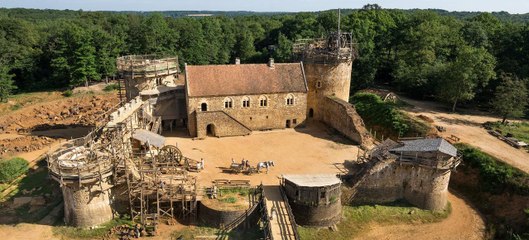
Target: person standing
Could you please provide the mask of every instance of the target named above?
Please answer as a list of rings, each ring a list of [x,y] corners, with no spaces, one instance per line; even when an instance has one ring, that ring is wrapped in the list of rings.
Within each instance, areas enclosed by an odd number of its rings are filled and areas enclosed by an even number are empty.
[[[137,238],[141,237],[141,233],[142,229],[140,224],[138,223],[137,223],[134,228],[135,238]]]

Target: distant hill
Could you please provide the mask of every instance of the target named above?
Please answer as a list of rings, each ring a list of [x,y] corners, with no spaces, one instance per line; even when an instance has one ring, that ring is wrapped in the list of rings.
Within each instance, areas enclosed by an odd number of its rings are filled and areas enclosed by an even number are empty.
[[[176,18],[181,17],[197,17],[220,16],[226,16],[230,17],[241,16],[262,16],[281,15],[296,14],[292,12],[264,12],[242,11],[93,11],[95,12],[123,14],[133,14],[148,15],[154,13],[160,13],[168,17],[172,17]],[[68,18],[75,17],[84,12],[88,12],[89,11],[77,10],[56,10],[46,9],[42,10],[38,9],[32,9],[14,8],[12,9],[0,8],[0,17],[3,16],[36,20],[47,19],[47,20],[54,19]],[[523,14],[512,14],[502,11],[500,12],[492,12],[492,15],[503,21],[524,22],[529,22],[529,13]],[[426,9],[432,11],[444,16],[451,16],[460,19],[467,19],[473,17],[483,12],[455,11],[448,11],[440,9]],[[354,11],[358,11],[360,9],[342,9],[342,14],[346,15]],[[418,9],[402,10],[398,9],[392,9],[399,11],[406,12],[425,11]],[[324,11],[336,11],[336,9],[326,10]]]

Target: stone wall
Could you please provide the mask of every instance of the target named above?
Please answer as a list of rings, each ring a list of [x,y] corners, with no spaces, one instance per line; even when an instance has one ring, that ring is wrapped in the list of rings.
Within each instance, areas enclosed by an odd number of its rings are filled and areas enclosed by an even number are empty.
[[[71,226],[82,227],[88,227],[100,225],[112,219],[113,217],[109,195],[109,190],[100,191],[99,185],[84,185],[79,189],[79,185],[74,183],[75,184],[65,184],[62,188],[64,203],[64,219],[66,223]]]
[[[207,226],[214,227],[219,228],[217,227],[223,226],[231,222],[240,216],[245,213],[245,210],[220,210],[212,208],[206,205],[199,201],[198,208],[198,218],[201,223]]]
[[[353,204],[387,203],[402,199],[406,200],[410,203],[420,208],[431,210],[441,210],[445,209],[447,202],[448,185],[451,173],[450,170],[440,170],[418,166],[411,164],[402,164],[397,161],[390,161],[383,164],[376,164],[374,169],[369,172],[357,188],[357,192],[353,200]]]
[[[308,90],[307,104],[309,113],[312,109],[312,116],[317,120],[322,120],[323,116],[322,112],[325,108],[321,103],[327,96],[334,96],[345,101],[349,101],[351,79],[352,67],[352,61],[346,61],[341,63],[325,64],[304,63],[305,74],[309,91]]]
[[[326,97],[320,102],[321,116],[321,120],[347,137],[355,142],[365,146],[370,146],[373,144],[373,140],[366,128],[362,119],[356,111],[353,105],[343,100],[333,97]]]
[[[306,118],[307,105],[307,97],[306,93],[280,93],[276,94],[253,95],[239,96],[205,97],[188,97],[187,101],[188,119],[188,129],[192,137],[203,137],[206,135],[198,135],[198,133],[205,133],[208,124],[214,124],[216,128],[219,132],[218,136],[229,136],[238,135],[239,128],[231,130],[228,126],[224,126],[223,120],[217,120],[209,118],[209,115],[200,114],[201,110],[201,106],[204,102],[207,106],[207,112],[211,112],[220,111],[224,112],[232,118],[252,131],[287,128],[287,121],[289,121],[290,127],[295,127],[305,122]],[[261,107],[259,99],[263,97],[267,98],[267,106]],[[243,107],[243,98],[250,98],[250,107]],[[290,95],[294,97],[294,105],[288,105],[286,99]],[[225,108],[225,101],[229,99],[232,101],[232,108]],[[220,131],[228,133],[225,135],[220,135]],[[202,117],[208,117],[208,119],[199,119]],[[196,125],[201,122],[200,126]]]
[[[175,85],[178,83],[182,84],[182,80],[178,80],[177,74],[173,74],[169,75],[166,75],[155,78],[133,78],[125,79],[124,83],[125,87],[127,100],[137,97],[141,91],[148,90],[156,89],[157,85]]]
[[[335,224],[341,220],[342,216],[342,207],[341,202],[339,197],[336,202],[326,205],[313,206],[309,206],[301,204],[291,201],[289,201],[296,223],[301,225],[310,226],[317,226],[322,227],[331,226]]]
[[[297,224],[309,226],[330,226],[340,221],[342,215],[341,196],[341,184],[337,184],[324,186],[311,187],[305,186],[298,186],[286,179],[282,185],[283,188],[287,197]]]
[[[210,135],[219,137],[234,136],[250,135],[251,131],[250,129],[226,113],[222,111],[208,111],[206,112],[196,112],[196,120],[197,132],[196,136],[199,138],[203,138],[208,135],[207,128],[210,127]]]

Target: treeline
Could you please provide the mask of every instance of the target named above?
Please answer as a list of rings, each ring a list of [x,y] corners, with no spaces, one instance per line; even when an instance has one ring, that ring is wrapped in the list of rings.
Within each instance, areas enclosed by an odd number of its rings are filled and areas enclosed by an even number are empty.
[[[21,91],[81,85],[87,81],[97,81],[116,74],[115,58],[120,55],[133,54],[143,54],[178,55],[182,63],[197,64],[222,64],[231,62],[238,56],[244,62],[263,62],[273,56],[278,62],[290,60],[292,44],[298,39],[320,37],[337,28],[338,13],[334,11],[311,13],[235,16],[219,16],[199,18],[185,17],[168,17],[162,14],[96,12],[16,9],[0,9],[0,96],[14,89],[7,86],[12,82]],[[521,86],[525,89],[529,81],[529,24],[521,22],[502,21],[490,13],[482,13],[464,19],[441,15],[433,10],[413,10],[409,11],[381,9],[378,5],[367,5],[362,9],[342,12],[341,31],[353,32],[359,55],[354,63],[352,91],[376,84],[386,84],[418,98],[431,97],[450,103],[455,107],[458,102],[467,101],[488,105],[495,94],[496,88],[504,82],[515,82],[514,86]],[[521,98],[523,94],[504,98]]]

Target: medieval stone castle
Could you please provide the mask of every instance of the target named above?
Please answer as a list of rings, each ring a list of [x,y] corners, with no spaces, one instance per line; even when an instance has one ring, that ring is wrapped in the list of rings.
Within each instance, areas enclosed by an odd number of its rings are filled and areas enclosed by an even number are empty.
[[[152,101],[156,109],[155,116],[161,116],[165,128],[180,125],[186,125],[190,136],[200,138],[211,136],[217,137],[246,135],[254,131],[288,128],[293,128],[305,123],[308,118],[325,122],[352,140],[359,143],[369,145],[371,141],[361,119],[355,114],[355,110],[348,104],[351,79],[352,63],[355,57],[349,34],[341,34],[311,42],[298,44],[297,48],[301,62],[294,63],[275,63],[273,58],[266,64],[241,64],[238,58],[233,65],[185,65],[184,77],[179,76],[177,58],[156,59],[144,56],[128,56],[118,59],[118,66],[126,80],[127,97],[130,99],[140,95],[142,99]]]
[[[174,128],[186,128],[189,135],[195,139],[247,135],[253,132],[297,127],[313,121],[322,122],[361,146],[366,154],[358,159],[357,169],[339,177],[332,175],[283,175],[280,191],[292,206],[293,217],[301,224],[315,226],[329,226],[341,220],[341,203],[381,203],[404,199],[419,207],[432,210],[445,209],[450,173],[460,162],[456,149],[443,139],[424,139],[396,142],[389,140],[376,144],[354,107],[348,103],[352,69],[355,54],[350,33],[332,33],[327,38],[299,41],[294,46],[294,54],[299,61],[292,63],[275,63],[273,59],[263,64],[242,64],[237,58],[233,65],[184,65],[184,72],[180,71],[178,57],[162,58],[147,55],[119,57],[117,61],[118,68],[124,80],[126,104],[123,100],[120,106],[102,117],[106,119],[85,137],[69,141],[48,156],[48,167],[52,178],[59,182],[63,192],[66,223],[82,227],[99,225],[115,217],[115,213],[129,212],[133,221],[156,225],[160,217],[195,216],[203,194],[199,193],[196,176],[188,176],[188,171],[200,172],[199,162],[185,157],[177,146],[165,145],[165,138],[159,134],[164,130],[170,131]],[[247,211],[263,208],[263,220],[268,223],[266,205],[262,197]],[[249,212],[244,212],[227,222],[227,226],[235,226],[248,217]],[[351,192],[342,195],[341,181],[349,183]],[[202,210],[202,214],[213,215],[213,211]],[[291,227],[295,233],[296,225],[292,218]]]

